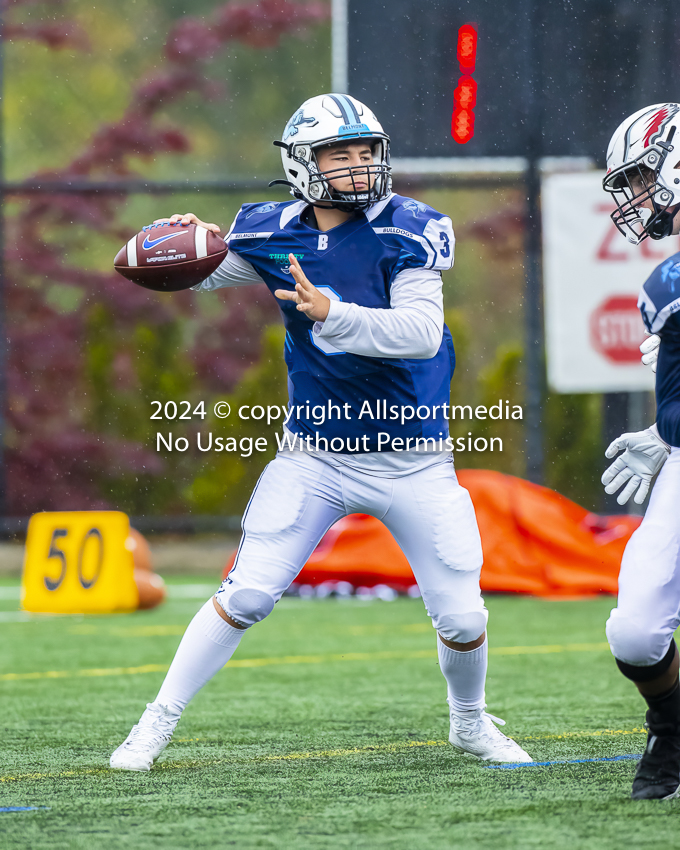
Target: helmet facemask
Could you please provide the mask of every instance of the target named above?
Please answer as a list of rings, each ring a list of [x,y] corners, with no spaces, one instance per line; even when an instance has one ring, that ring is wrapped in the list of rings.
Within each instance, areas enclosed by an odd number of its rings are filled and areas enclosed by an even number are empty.
[[[380,148],[379,162],[366,163],[365,165],[343,165],[338,168],[320,170],[315,152],[321,145],[310,149],[310,161],[304,163],[307,168],[309,175],[307,194],[314,204],[323,207],[340,209],[349,212],[363,210],[388,196],[391,190],[391,184],[388,143],[385,139],[368,140],[373,143],[373,159]],[[350,179],[353,189],[341,191],[332,186],[331,181],[344,177]],[[360,177],[368,186],[368,190],[357,188],[356,182]],[[292,159],[296,159],[295,152]]]
[[[674,194],[657,181],[659,168],[653,170],[639,162],[635,162],[615,176],[607,190],[612,194],[617,208],[611,215],[612,220],[621,233],[633,244],[639,244],[648,236],[656,240],[672,235],[674,212],[669,210]]]

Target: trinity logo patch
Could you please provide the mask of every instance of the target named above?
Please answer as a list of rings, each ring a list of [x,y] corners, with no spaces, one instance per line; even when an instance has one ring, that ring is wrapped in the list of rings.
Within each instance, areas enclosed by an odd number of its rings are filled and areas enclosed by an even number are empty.
[[[289,253],[271,253],[268,255],[270,260],[273,260],[284,274],[290,274],[290,268]],[[304,253],[295,253],[294,256],[300,261],[305,257]]]

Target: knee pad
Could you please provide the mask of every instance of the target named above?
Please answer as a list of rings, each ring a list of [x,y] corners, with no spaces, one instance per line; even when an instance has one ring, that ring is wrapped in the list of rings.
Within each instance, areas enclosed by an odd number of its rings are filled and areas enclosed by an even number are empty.
[[[271,612],[276,602],[268,593],[256,589],[246,588],[234,591],[228,598],[222,599],[218,593],[216,598],[229,617],[239,624],[248,627],[266,618]]]
[[[667,653],[668,647],[668,642],[672,637],[672,633],[666,634],[649,628],[633,619],[623,615],[615,608],[606,624],[606,634],[612,653],[617,660],[634,667],[644,667],[654,665],[661,661]]]
[[[458,643],[469,643],[479,638],[486,628],[487,622],[487,616],[485,610],[466,613],[442,615],[433,620],[433,624],[443,639]]]
[[[669,649],[663,658],[654,664],[643,666],[635,666],[624,662],[615,657],[615,660],[619,669],[623,675],[635,682],[641,683],[651,681],[663,675],[671,665],[677,652],[677,647],[674,640],[672,640]]]

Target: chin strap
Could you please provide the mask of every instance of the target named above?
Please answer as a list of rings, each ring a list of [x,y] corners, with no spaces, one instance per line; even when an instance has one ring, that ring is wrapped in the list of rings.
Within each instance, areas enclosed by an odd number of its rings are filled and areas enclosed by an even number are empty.
[[[672,211],[666,210],[658,213],[654,216],[654,220],[648,231],[650,238],[657,240],[665,238],[672,235],[674,219],[680,209],[680,204]]]
[[[287,186],[292,189],[296,189],[295,185],[291,182],[287,180],[281,179],[277,179],[272,181],[268,185],[268,187],[272,187],[276,185],[283,185]]]
[[[294,184],[290,181],[281,179],[276,180],[272,181],[268,184],[268,187],[272,187],[276,185],[283,185],[289,187],[293,196],[299,200],[304,200],[304,197]]]

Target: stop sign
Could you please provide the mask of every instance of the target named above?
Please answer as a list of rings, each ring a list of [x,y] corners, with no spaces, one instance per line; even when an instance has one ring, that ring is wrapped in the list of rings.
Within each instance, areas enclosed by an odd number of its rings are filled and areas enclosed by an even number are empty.
[[[592,313],[590,319],[590,336],[593,347],[611,362],[621,364],[640,363],[639,346],[645,337],[645,330],[635,296],[613,296],[601,303]]]

